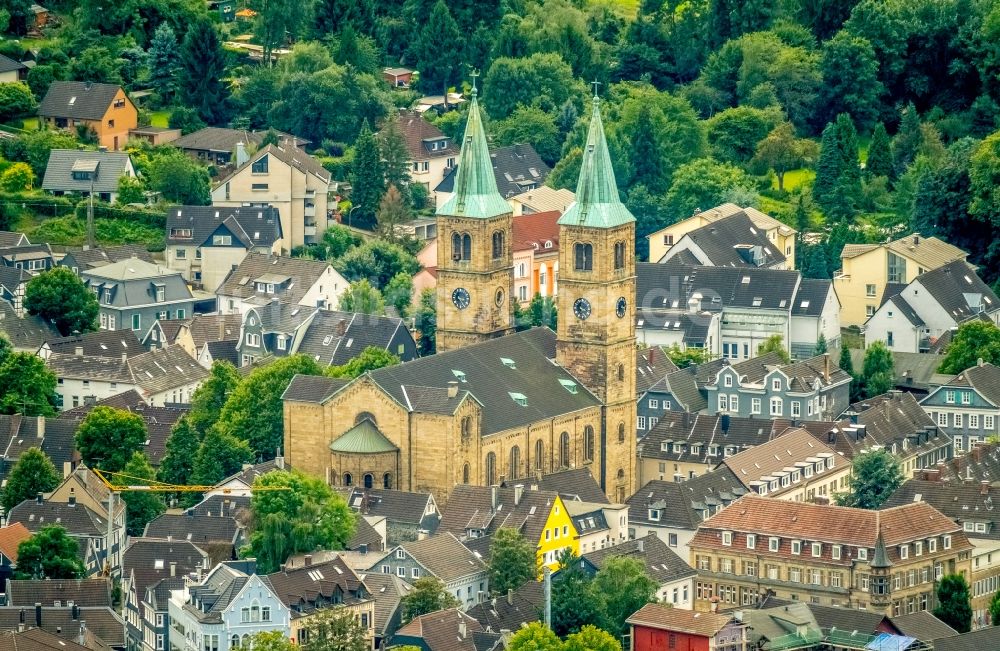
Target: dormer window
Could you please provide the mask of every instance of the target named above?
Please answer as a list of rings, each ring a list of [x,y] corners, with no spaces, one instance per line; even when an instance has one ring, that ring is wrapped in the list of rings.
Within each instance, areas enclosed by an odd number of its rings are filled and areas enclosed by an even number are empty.
[[[252,163],[251,170],[252,174],[268,174],[269,155],[264,155]]]
[[[218,246],[230,246],[232,243],[232,235],[213,235],[213,245]]]
[[[659,521],[661,513],[659,509],[649,509],[649,519],[652,521]]]
[[[772,390],[776,391],[780,391],[781,389],[781,382],[780,378],[776,378],[772,379]]]

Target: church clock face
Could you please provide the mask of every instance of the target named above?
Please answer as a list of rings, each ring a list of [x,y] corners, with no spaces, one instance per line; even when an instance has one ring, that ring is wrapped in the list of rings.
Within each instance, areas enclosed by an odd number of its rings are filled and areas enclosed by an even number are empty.
[[[584,298],[578,298],[573,305],[573,311],[576,317],[581,320],[586,320],[591,314],[592,309],[589,301]]]
[[[623,318],[626,314],[627,302],[624,297],[620,297],[617,301],[616,306],[616,313],[619,318]]]
[[[470,305],[471,299],[470,293],[465,288],[459,287],[452,292],[452,299],[453,303],[458,309],[463,310],[465,309]]]

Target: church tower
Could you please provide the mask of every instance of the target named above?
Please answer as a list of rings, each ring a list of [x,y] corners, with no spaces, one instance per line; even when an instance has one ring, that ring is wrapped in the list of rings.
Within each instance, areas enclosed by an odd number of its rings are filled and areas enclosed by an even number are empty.
[[[605,405],[601,447],[601,485],[610,499],[620,503],[635,490],[636,416],[635,374],[636,370],[635,312],[635,218],[620,200],[600,115],[599,100],[595,95],[588,136],[576,192],[576,200],[559,220],[560,230],[557,349],[557,362],[587,386]]]
[[[512,230],[512,208],[497,189],[492,162],[478,104],[477,89],[473,86],[467,124],[459,158],[453,195],[437,210],[438,273],[437,282],[437,324],[436,347],[439,353],[513,332],[512,296],[513,290]]]

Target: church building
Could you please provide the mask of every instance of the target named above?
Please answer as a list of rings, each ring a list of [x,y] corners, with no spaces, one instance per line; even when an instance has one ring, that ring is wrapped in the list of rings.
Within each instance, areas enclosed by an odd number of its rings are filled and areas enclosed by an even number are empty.
[[[456,484],[490,485],[570,468],[588,467],[610,500],[621,503],[635,490],[636,352],[635,337],[635,221],[619,197],[596,96],[574,204],[560,217],[560,283],[557,333],[542,327],[515,333],[513,315],[512,209],[497,189],[475,87],[460,155],[454,194],[438,210],[437,354],[371,372],[352,380],[297,375],[284,394],[284,456],[293,468],[324,478],[334,486],[354,485],[430,492],[444,505]]]

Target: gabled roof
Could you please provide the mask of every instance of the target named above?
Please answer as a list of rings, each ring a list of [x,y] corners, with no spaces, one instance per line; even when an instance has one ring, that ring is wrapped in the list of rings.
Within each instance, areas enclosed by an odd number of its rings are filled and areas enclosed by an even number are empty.
[[[146,589],[165,579],[173,577],[183,577],[201,569],[207,569],[208,554],[191,542],[178,539],[170,540],[146,538],[130,538],[129,544],[122,555],[122,574],[127,577],[131,576],[135,584],[136,595],[140,600],[145,597]]]
[[[539,253],[556,252],[559,247],[559,231],[558,220],[562,212],[555,210],[546,212],[517,215],[513,217],[512,234],[512,251],[534,250]]]
[[[11,509],[7,519],[9,523],[20,522],[35,534],[43,527],[57,524],[65,528],[70,536],[79,537],[99,538],[106,534],[107,524],[106,519],[82,503],[73,504],[44,500],[40,503],[35,499],[27,499]]]
[[[430,524],[427,520],[429,507],[433,502],[433,496],[429,493],[395,490],[363,489],[355,486],[345,498],[350,506],[366,516],[384,517],[390,523],[404,524],[421,527]],[[435,525],[439,516],[432,516]]]
[[[7,579],[6,605],[31,607],[38,603],[51,606],[56,602],[63,604],[73,603],[82,607],[113,607],[111,579],[104,577],[96,577],[83,579],[65,579],[21,580]]]
[[[48,632],[42,629],[34,628],[29,628],[25,630],[15,630],[0,631],[0,646],[15,651],[88,651],[88,647],[82,646],[75,641]],[[75,631],[67,631],[68,635],[78,636]]]
[[[459,154],[459,149],[440,129],[425,119],[418,111],[402,110],[394,119],[406,143],[409,158],[414,161],[426,160],[431,158],[454,157]],[[442,142],[447,146],[441,147]]]
[[[131,166],[129,154],[120,152],[53,149],[50,153],[42,184],[43,190],[62,191],[89,194],[92,181],[73,178],[73,167],[79,164],[97,164],[96,176],[93,183],[94,192],[117,193],[119,178],[127,173]]]
[[[23,233],[11,231],[4,231],[0,230],[0,248],[5,248],[16,247],[30,244],[27,236]]]
[[[564,212],[575,201],[575,195],[573,191],[568,189],[554,189],[547,186],[540,186],[509,198],[522,204],[525,208],[525,214],[537,213],[551,211]]]
[[[962,260],[956,260],[919,275],[914,281],[926,290],[949,317],[957,323],[979,316],[981,312],[990,313],[1000,310],[1000,300],[990,287],[976,273],[973,266]]]
[[[663,297],[660,301],[644,302],[640,310],[644,317],[650,308],[686,309],[690,299],[697,299],[700,304],[699,310],[719,311],[727,307],[753,308],[786,312],[791,310],[802,277],[798,271],[750,267],[693,266],[670,260],[664,263],[637,263],[637,296]]]
[[[717,318],[718,312],[702,311],[692,312],[687,310],[669,309],[646,307],[636,312],[636,327],[647,332],[663,331],[668,332],[675,336],[680,335],[685,347],[704,347],[707,343],[709,333],[713,320]]]
[[[0,527],[0,553],[7,558],[13,563],[17,562],[18,548],[19,544],[31,536],[31,532],[21,523],[18,522],[4,527]]]
[[[385,545],[385,541],[382,535],[370,524],[366,518],[359,513],[355,513],[355,528],[354,533],[351,537],[345,544],[345,549],[358,551],[362,550],[376,552],[384,550]]]
[[[54,607],[42,605],[42,629],[46,633],[57,636],[64,644],[59,644],[53,651],[75,651],[75,648],[104,651],[112,647],[125,648],[125,623],[111,607],[84,607],[76,609],[69,606]],[[11,631],[18,629],[22,615],[29,626],[34,624],[34,612],[27,608],[6,606],[0,608],[0,630]],[[74,641],[78,640],[82,621],[86,623],[87,647],[73,647]],[[49,651],[50,647],[27,647],[32,650]],[[16,634],[15,640],[29,632]],[[0,637],[0,644],[5,640]]]
[[[58,332],[52,324],[37,315],[27,315],[23,317],[18,317],[12,305],[7,300],[0,300],[0,332],[6,335],[15,349],[36,351],[47,339],[60,336]]]
[[[982,651],[989,649],[1000,648],[1000,627],[992,626],[967,633],[938,639],[934,641],[934,651]]]
[[[669,375],[677,371],[677,367],[660,346],[653,346],[646,349],[637,349],[636,354],[636,395],[640,395],[662,381]]]
[[[553,491],[533,490],[526,488],[521,492],[521,499],[514,504],[518,489],[512,487],[495,489],[497,497],[495,509],[492,497],[495,488],[460,484],[455,487],[437,530],[439,534],[445,532],[464,538],[469,530],[479,530],[484,535],[489,535],[501,528],[517,529],[529,542],[540,540],[545,523],[553,506],[560,497]]]
[[[368,347],[375,347],[395,354],[397,350],[389,349],[397,333],[409,337],[406,326],[401,318],[330,310],[319,310],[307,325],[295,352],[312,357],[321,364],[338,366],[345,364],[358,355]]]
[[[27,66],[7,56],[0,54],[0,73],[4,73],[23,70],[27,69]]]
[[[393,644],[404,644],[421,641],[426,651],[485,651],[477,642],[476,637],[485,633],[480,623],[469,615],[455,608],[431,612],[415,618],[398,630],[393,637]],[[499,638],[499,634],[486,634],[493,638],[494,644]],[[465,634],[462,635],[461,623],[465,623]],[[487,641],[485,649],[492,648]]]
[[[984,398],[996,406],[1000,406],[1000,368],[990,363],[984,363],[967,369],[958,375],[945,386],[952,387],[972,387]]]
[[[942,363],[942,356],[934,353],[915,353],[895,351],[891,351],[894,363],[893,370],[895,377],[894,381],[897,388],[903,389],[928,391],[932,386],[939,386],[946,383],[956,377],[952,375],[939,374],[937,370]],[[856,369],[862,369],[865,350],[861,349],[850,349],[852,363]]]
[[[297,304],[331,266],[328,262],[281,256],[272,256],[262,253],[249,253],[235,270],[230,272],[216,292],[218,296],[234,297],[246,299],[258,296],[254,281],[266,274],[275,274],[290,278],[291,286],[283,293],[277,295],[282,302]],[[270,303],[271,296],[261,296],[262,303]]]
[[[213,206],[172,206],[166,210],[166,232],[168,245],[185,245],[199,247],[211,245],[211,237],[222,229],[231,233],[233,238],[247,249],[262,248],[271,248],[274,243],[282,237],[281,223],[278,209],[272,206],[217,207]],[[189,229],[191,237],[182,237],[178,234]]]
[[[586,145],[583,155],[576,193],[576,200],[566,211],[559,221],[560,225],[602,228],[612,228],[636,221],[634,217],[620,200],[619,194],[601,118],[599,98],[595,96]]]
[[[792,306],[792,316],[809,316],[816,317],[821,316],[832,286],[832,281],[827,279],[802,278]]]
[[[986,531],[976,533],[970,532],[970,537],[1000,540],[1000,514],[994,504],[1000,494],[988,485],[982,485],[977,482],[932,481],[917,479],[910,479],[903,483],[886,501],[881,508],[890,508],[918,502],[926,502],[958,523],[973,522],[986,524]]]
[[[964,251],[936,237],[923,237],[918,234],[912,234],[891,242],[885,245],[888,250],[913,260],[926,269],[935,269],[950,262],[958,260],[964,260],[968,254]]]
[[[265,155],[269,155],[304,174],[314,176],[327,183],[331,180],[332,176],[316,159],[297,147],[294,147],[290,143],[278,145],[270,144],[250,156],[248,160],[229,175],[217,182],[214,187],[219,188],[236,175],[241,173]]]
[[[541,187],[551,170],[530,144],[517,144],[508,146],[495,148],[489,151],[494,175],[498,190],[501,195],[508,198],[520,194],[527,189]],[[441,182],[433,189],[437,192],[449,193],[453,192],[458,172],[458,165],[448,170]]]
[[[292,379],[288,387],[282,395],[282,400],[288,400],[321,404],[351,381],[341,378],[331,378],[323,376],[316,376],[296,375]]]
[[[153,263],[153,258],[144,245],[132,244],[125,244],[116,246],[89,248],[91,249],[74,248],[67,251],[67,255],[77,262],[78,270],[83,271],[125,260],[132,258],[138,258],[148,263]]]
[[[167,514],[161,515],[148,523],[142,536],[149,538],[169,538],[189,541],[198,545],[221,542],[231,544],[236,540],[241,528],[235,518],[216,515],[197,515],[192,512],[181,515]]]
[[[368,598],[368,590],[360,578],[342,558],[338,556],[326,562],[301,566],[291,569],[287,568],[262,577],[262,581],[269,586],[277,598],[284,604],[295,611],[305,614],[310,613],[325,604],[329,604],[339,592],[344,603],[351,604]]]
[[[786,469],[796,467],[799,462],[806,462],[809,458],[830,456],[836,460],[837,454],[834,449],[821,442],[804,429],[799,428],[790,431],[777,438],[724,459],[723,463],[749,488],[752,482],[761,481],[766,477],[774,477],[790,474]]]
[[[453,195],[436,211],[438,215],[461,217],[486,218],[512,213],[512,209],[498,190],[478,102],[478,93],[474,86],[472,93],[464,137],[459,157]]]
[[[595,504],[611,504],[588,467],[581,467],[544,474],[540,477],[531,477],[524,479],[510,479],[505,481],[503,487],[508,488],[521,484],[532,490],[557,493],[565,502],[572,501],[580,501]]]
[[[468,610],[468,615],[476,619],[487,632],[498,633],[505,631],[517,632],[523,626],[540,620],[540,615],[544,608],[543,583],[531,579],[516,589],[475,605]]]
[[[131,356],[126,359],[69,354],[51,354],[45,362],[58,377],[132,384],[140,387],[146,395],[157,394],[175,388],[202,381],[209,375],[209,370],[204,368],[179,345],[173,345]]]
[[[627,619],[627,623],[640,626],[645,626],[661,630],[686,633],[702,637],[713,637],[733,620],[731,616],[712,613],[697,612],[671,607],[667,604],[651,603],[646,605]]]
[[[841,369],[828,353],[786,364],[783,363],[779,354],[772,352],[733,364],[729,367],[739,375],[741,385],[753,384],[757,385],[761,383],[776,369],[788,377],[790,390],[796,392],[811,392],[815,382],[819,380],[821,388],[833,386],[850,381],[850,375]],[[708,385],[717,384],[720,370],[709,380]]]
[[[206,127],[195,131],[169,143],[173,147],[197,151],[208,151],[222,153],[231,153],[235,151],[238,143],[243,143],[245,147],[250,145],[259,146],[267,134],[267,131],[251,131],[214,127]],[[296,137],[280,131],[276,131],[280,141],[291,141],[294,137],[296,146],[300,146],[310,143],[305,139]]]
[[[384,574],[380,572],[370,572],[359,575],[375,600],[374,613],[374,622],[375,634],[381,637],[386,635],[400,607],[401,599],[412,590],[412,586],[394,574]]]
[[[911,613],[891,617],[892,624],[899,630],[902,635],[915,638],[923,642],[929,642],[958,635],[957,631],[928,611],[918,611]]]
[[[119,281],[128,281],[157,279],[169,276],[180,276],[181,272],[136,258],[129,258],[114,263],[86,270],[86,277]]]
[[[76,354],[77,348],[82,349],[82,355],[89,356],[119,358],[124,354],[132,355],[146,352],[133,330],[103,330],[94,332],[49,339],[44,343],[52,353],[67,354]]]
[[[720,415],[711,415],[683,412],[665,411],[657,423],[638,444],[638,457],[669,461],[715,465],[721,462],[723,453],[728,449],[740,450],[759,445],[774,438],[784,431],[784,424],[779,429],[774,422],[766,419],[730,416],[727,420]],[[709,454],[713,447],[717,448],[715,456]]]
[[[698,247],[708,258],[705,263],[713,266],[734,267],[769,267],[785,262],[785,256],[768,238],[766,234],[757,228],[745,212],[741,211],[726,218],[705,225],[686,234],[681,240],[687,239]],[[755,263],[753,256],[755,246],[761,256],[759,264]],[[679,251],[675,245],[670,251]],[[665,256],[671,256],[669,251]]]
[[[54,81],[50,86],[38,109],[39,116],[89,120],[101,120],[117,94],[121,89],[121,85],[78,81]]]
[[[651,532],[649,535],[583,554],[582,558],[592,564],[599,571],[609,559],[619,557],[634,558],[643,564],[649,577],[661,585],[697,575],[697,571],[670,549],[666,543]]]
[[[669,373],[661,380],[649,387],[648,391],[657,392],[666,392],[672,394],[684,411],[692,413],[697,413],[707,408],[707,401],[698,388],[696,374],[694,369],[686,368]]]
[[[400,545],[412,558],[444,583],[474,574],[487,571],[486,564],[461,543],[450,531],[412,542],[405,542]]]
[[[714,470],[706,472],[681,482],[654,480],[647,483],[628,499],[630,523],[641,523],[648,526],[695,530],[703,520],[706,513],[711,514],[727,506],[747,493],[746,488],[727,466],[720,466]],[[659,519],[650,519],[650,510],[658,511]]]

